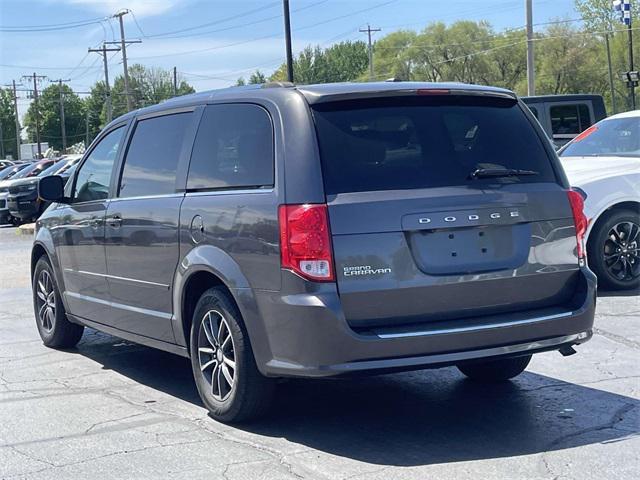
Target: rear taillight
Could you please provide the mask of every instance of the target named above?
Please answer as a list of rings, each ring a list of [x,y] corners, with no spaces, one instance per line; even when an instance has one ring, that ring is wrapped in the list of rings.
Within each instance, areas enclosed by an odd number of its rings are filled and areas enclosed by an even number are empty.
[[[282,268],[291,270],[305,278],[317,281],[334,281],[333,262],[327,208],[326,204],[305,204],[303,205],[280,205],[279,210],[279,217],[281,260]]]
[[[584,213],[584,199],[581,193],[575,190],[569,190],[567,192],[574,219],[577,243],[577,250],[578,258],[583,261],[585,258],[585,236],[588,224],[588,219]]]

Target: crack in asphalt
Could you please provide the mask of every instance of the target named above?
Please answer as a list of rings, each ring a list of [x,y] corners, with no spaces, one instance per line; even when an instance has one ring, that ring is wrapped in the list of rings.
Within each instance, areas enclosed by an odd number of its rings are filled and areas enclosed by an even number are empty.
[[[598,334],[610,340],[624,345],[631,348],[636,349],[640,349],[640,342],[635,341],[613,333],[607,331],[600,328],[594,327],[593,329],[594,333]]]

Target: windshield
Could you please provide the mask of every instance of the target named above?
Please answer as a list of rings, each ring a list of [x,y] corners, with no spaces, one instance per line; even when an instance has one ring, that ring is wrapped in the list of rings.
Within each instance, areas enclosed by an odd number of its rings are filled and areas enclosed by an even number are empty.
[[[39,174],[36,176],[43,177],[53,175],[55,175],[60,170],[64,168],[69,161],[66,158],[55,163],[51,166],[48,168],[44,170]]]
[[[46,162],[42,161],[44,162],[39,162],[33,163],[29,165],[21,171],[16,174],[12,177],[12,181],[14,179],[26,178],[36,176],[46,167],[52,163]]]
[[[454,95],[440,95],[427,97],[385,98],[320,104],[314,107],[314,115],[319,143],[326,194],[336,194],[350,192],[411,189],[463,185],[481,185],[518,182],[556,182],[555,174],[549,157],[541,139],[519,105],[512,99],[490,98]],[[491,174],[473,175],[476,170],[489,170]]]
[[[0,180],[7,180],[14,177],[14,175],[24,169],[28,165],[24,164],[20,164],[22,165],[17,165],[8,167],[0,171]]]
[[[576,156],[627,156],[640,157],[640,117],[631,117],[605,120],[588,129],[567,145],[560,153],[561,157]]]

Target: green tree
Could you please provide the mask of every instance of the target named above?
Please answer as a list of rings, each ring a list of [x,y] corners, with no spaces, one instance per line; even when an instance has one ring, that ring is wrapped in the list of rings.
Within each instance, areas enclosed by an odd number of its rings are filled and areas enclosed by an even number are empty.
[[[320,46],[308,46],[293,60],[294,79],[297,84],[304,84],[351,81],[356,80],[361,76],[368,66],[368,59],[366,43],[359,41],[354,42],[348,41],[335,44],[323,50]],[[270,77],[270,81],[287,81],[286,64],[282,64]]]
[[[56,150],[62,150],[61,121],[59,95],[60,88],[58,84],[52,84],[40,92],[39,98],[40,142],[46,142]],[[68,86],[63,84],[62,89],[65,114],[65,122],[67,141],[67,147],[85,138],[85,113],[83,100]],[[30,142],[36,142],[35,119],[35,102],[31,102],[24,119],[24,123],[27,128],[27,135]]]
[[[591,31],[610,31],[621,27],[619,13],[615,12],[612,0],[575,0],[575,8],[580,14],[586,28]],[[640,3],[636,1],[631,3],[632,7],[632,17],[636,19],[640,19]]]
[[[85,108],[89,116],[89,140],[91,141],[107,123],[106,112],[106,84],[102,81],[98,81],[92,86],[90,95],[84,99],[85,104]]]
[[[4,89],[0,88],[0,129],[2,133],[2,144],[0,148],[0,153],[4,153],[4,156],[0,156],[1,159],[10,154],[15,160],[17,157],[16,134],[14,108],[13,103],[13,95],[9,89]]]
[[[129,67],[129,83],[131,100],[133,109],[141,108],[145,106],[156,104],[174,96],[173,87],[173,75],[171,71],[156,67],[147,68],[139,64],[134,64]],[[124,86],[124,77],[121,75],[115,79],[112,91],[113,113],[113,119],[127,112],[126,97]],[[177,96],[194,93],[195,89],[182,78],[178,78]]]
[[[266,83],[267,80],[265,75],[259,70],[256,70],[249,78],[248,84],[261,84]]]

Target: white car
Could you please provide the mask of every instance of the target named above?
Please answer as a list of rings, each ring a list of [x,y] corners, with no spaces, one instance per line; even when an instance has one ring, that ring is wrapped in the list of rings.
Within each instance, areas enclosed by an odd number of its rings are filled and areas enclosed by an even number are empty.
[[[587,232],[587,250],[589,265],[598,277],[600,286],[616,289],[640,289],[640,110],[612,116],[587,129],[558,152],[571,185],[584,191],[587,195],[585,202],[585,213],[590,220]]]

